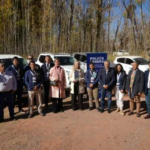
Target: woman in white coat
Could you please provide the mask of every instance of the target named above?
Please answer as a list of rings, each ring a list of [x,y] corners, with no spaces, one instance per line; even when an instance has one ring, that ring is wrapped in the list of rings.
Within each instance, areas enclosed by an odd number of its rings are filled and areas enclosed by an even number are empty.
[[[85,89],[84,84],[85,81],[84,76],[84,72],[80,67],[80,62],[76,61],[75,61],[72,71],[70,73],[69,77],[71,84],[71,91],[72,105],[72,109],[75,111],[77,108],[77,95],[78,97],[78,101],[79,109],[82,110],[83,110],[83,93],[85,93]]]

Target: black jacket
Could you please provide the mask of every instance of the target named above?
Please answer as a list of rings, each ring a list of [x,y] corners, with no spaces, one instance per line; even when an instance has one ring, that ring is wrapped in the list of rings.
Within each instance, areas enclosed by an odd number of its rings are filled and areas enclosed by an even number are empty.
[[[121,75],[119,79],[119,84],[120,82],[119,86],[119,90],[121,90],[125,91],[126,89],[126,77],[127,77],[125,72],[123,71],[122,73],[121,71]],[[116,84],[117,82],[117,73],[116,75]]]
[[[47,76],[47,73],[49,73],[51,68],[55,66],[54,65],[53,63],[50,63],[50,67],[48,71],[48,68],[47,70],[46,63],[44,63],[41,68],[42,76],[43,76],[43,80],[44,82],[49,81],[50,81],[49,76]]]
[[[107,85],[108,86],[108,90],[111,91],[113,89],[115,82],[115,76],[114,69],[109,68],[108,74],[106,76],[106,73],[105,68],[101,68],[99,72],[98,78],[97,79],[99,80],[100,84],[100,89],[103,89],[103,85]]]

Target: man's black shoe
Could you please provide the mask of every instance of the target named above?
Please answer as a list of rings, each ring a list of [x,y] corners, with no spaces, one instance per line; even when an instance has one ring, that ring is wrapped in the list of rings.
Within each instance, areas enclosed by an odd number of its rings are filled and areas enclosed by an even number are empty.
[[[104,109],[100,109],[100,112],[103,113],[104,111]]]
[[[63,113],[65,111],[62,109],[59,111]]]
[[[92,109],[92,107],[89,107],[89,111],[93,110]]]
[[[47,106],[45,106],[45,110],[49,110],[49,107]]]
[[[0,119],[0,123],[1,123],[5,120],[2,119]]]
[[[110,115],[111,111],[109,108],[107,111]]]
[[[97,111],[100,112],[100,108],[97,108]]]
[[[31,114],[29,114],[28,118],[32,118],[34,116]]]
[[[17,121],[17,119],[16,118],[12,118],[9,120],[13,121]]]

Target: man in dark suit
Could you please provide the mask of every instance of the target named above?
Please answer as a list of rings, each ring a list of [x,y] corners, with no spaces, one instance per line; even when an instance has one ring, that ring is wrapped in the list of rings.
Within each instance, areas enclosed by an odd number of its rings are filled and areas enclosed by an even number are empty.
[[[17,81],[17,89],[13,95],[13,101],[15,105],[15,101],[16,97],[17,96],[19,111],[21,113],[25,113],[25,112],[22,108],[22,100],[23,86],[23,82],[24,72],[23,68],[19,65],[19,59],[18,57],[14,57],[12,61],[13,61],[13,65],[9,66],[6,71],[11,71],[15,77]]]
[[[143,118],[148,119],[150,118],[150,61],[148,62],[149,68],[146,72],[145,70],[144,80],[146,81],[144,81],[145,85],[145,91],[146,101],[148,114]]]
[[[45,109],[48,109],[48,104],[49,96],[50,82],[49,76],[50,70],[53,66],[54,68],[54,64],[53,64],[50,56],[48,54],[45,58],[45,63],[42,65],[41,70],[44,82],[44,86],[45,96]]]
[[[126,91],[128,92],[130,103],[130,112],[128,114],[129,116],[133,114],[134,108],[134,98],[136,102],[137,116],[138,117],[142,116],[140,114],[140,109],[141,105],[140,98],[142,94],[144,87],[144,73],[140,70],[138,68],[139,65],[138,62],[134,62],[133,64],[132,62],[132,69],[129,73],[127,79],[126,87]]]
[[[111,69],[110,67],[110,63],[107,59],[104,63],[104,68],[100,69],[99,73],[99,77],[98,78],[100,83],[101,97],[101,110],[100,110],[102,114],[104,111],[104,107],[105,97],[109,98],[108,99],[108,113],[111,113],[111,109],[110,111],[111,107],[112,95],[112,91],[115,81],[115,76],[114,69]]]

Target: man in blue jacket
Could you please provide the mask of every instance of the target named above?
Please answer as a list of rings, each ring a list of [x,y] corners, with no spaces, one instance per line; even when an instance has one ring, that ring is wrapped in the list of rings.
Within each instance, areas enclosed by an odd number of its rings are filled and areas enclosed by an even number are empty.
[[[85,80],[87,85],[87,89],[89,98],[89,110],[92,110],[93,108],[93,96],[94,98],[97,110],[97,111],[101,110],[99,108],[99,101],[98,96],[99,92],[98,87],[98,79],[97,81],[98,75],[98,71],[96,71],[94,67],[94,63],[92,62],[90,62],[89,67],[91,69],[87,70],[85,77]]]
[[[42,111],[42,94],[41,96],[42,90],[42,88],[43,84],[42,86],[43,81],[42,80],[42,76],[40,72],[35,69],[35,62],[33,61],[31,61],[30,64],[29,63],[31,69],[26,72],[25,75],[25,84],[26,84],[28,88],[29,102],[29,117],[27,118],[31,118],[33,115],[34,98],[36,95],[36,102],[38,109],[39,114],[42,116],[44,116],[43,112]]]
[[[19,110],[19,112],[24,114],[25,112],[22,108],[22,100],[23,86],[23,82],[24,72],[23,68],[19,65],[19,59],[18,57],[14,57],[12,61],[14,63],[9,67],[8,67],[6,71],[11,71],[15,77],[17,81],[17,90],[14,92],[13,97],[14,107],[15,105],[16,95],[17,97],[18,104]]]
[[[41,70],[44,82],[44,86],[45,96],[45,109],[48,109],[48,105],[49,95],[50,83],[50,79],[49,77],[50,69],[55,66],[54,65],[51,61],[51,58],[48,54],[45,58],[45,63],[42,65]]]
[[[111,113],[111,109],[110,111],[111,107],[112,95],[112,90],[115,83],[115,76],[114,69],[111,69],[110,67],[110,63],[107,59],[104,63],[104,68],[101,68],[99,72],[99,76],[98,78],[100,83],[101,97],[101,113],[105,112],[104,111],[104,107],[105,97],[109,98],[108,99],[108,113]]]
[[[147,71],[145,71],[144,77],[145,75],[144,79],[145,81],[144,80],[145,86],[145,91],[146,101],[148,114],[143,118],[148,119],[150,118],[150,61],[148,62],[149,68]]]

